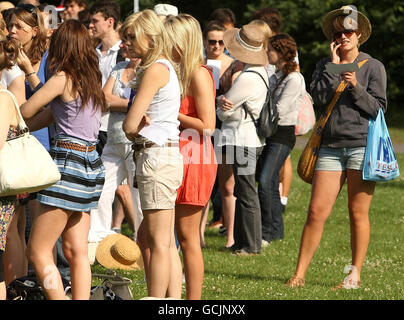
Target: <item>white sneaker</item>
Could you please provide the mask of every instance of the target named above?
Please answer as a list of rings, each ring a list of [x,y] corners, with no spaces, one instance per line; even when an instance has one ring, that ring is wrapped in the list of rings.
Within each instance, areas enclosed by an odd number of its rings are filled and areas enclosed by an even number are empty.
[[[267,240],[262,239],[261,246],[263,248],[269,246],[270,242],[266,241]]]

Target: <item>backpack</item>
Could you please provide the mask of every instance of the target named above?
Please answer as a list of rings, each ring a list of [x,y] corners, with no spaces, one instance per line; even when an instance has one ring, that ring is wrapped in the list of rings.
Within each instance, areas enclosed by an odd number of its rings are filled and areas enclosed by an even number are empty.
[[[267,138],[272,136],[276,133],[278,124],[279,116],[278,110],[273,104],[270,95],[269,87],[261,74],[252,70],[248,70],[243,72],[248,72],[255,73],[259,75],[263,81],[267,89],[266,99],[262,108],[258,119],[255,119],[251,111],[247,107],[245,103],[242,105],[247,117],[247,113],[251,117],[255,125],[258,136],[263,138]]]

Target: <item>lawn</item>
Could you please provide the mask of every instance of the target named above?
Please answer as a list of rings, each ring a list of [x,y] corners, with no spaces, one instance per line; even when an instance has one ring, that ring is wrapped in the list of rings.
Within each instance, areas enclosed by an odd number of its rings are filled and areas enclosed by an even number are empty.
[[[321,244],[314,257],[306,277],[306,286],[301,289],[291,289],[284,286],[285,281],[293,274],[296,265],[301,233],[305,220],[311,190],[311,186],[305,183],[294,173],[288,204],[284,214],[285,232],[284,239],[273,242],[257,256],[249,257],[234,256],[222,250],[226,240],[217,231],[207,229],[206,236],[207,248],[203,250],[205,266],[205,276],[203,292],[203,299],[210,300],[339,300],[404,300],[404,205],[404,177],[391,182],[377,184],[370,212],[371,230],[371,241],[362,272],[362,287],[358,289],[334,291],[329,290],[345,278],[344,268],[351,263],[350,238],[346,188],[344,187],[326,224]],[[127,272],[120,272],[134,281],[131,287],[135,300],[147,296],[147,291],[143,271]],[[301,150],[293,150],[292,161],[296,166]],[[404,154],[397,154],[400,165],[404,169]],[[106,270],[99,266],[93,266],[93,272],[102,273]]]

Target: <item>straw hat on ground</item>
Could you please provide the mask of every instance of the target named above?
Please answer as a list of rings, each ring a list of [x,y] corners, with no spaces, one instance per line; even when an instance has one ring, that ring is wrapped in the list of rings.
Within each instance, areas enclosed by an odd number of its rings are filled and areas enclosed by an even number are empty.
[[[369,20],[365,15],[358,11],[356,9],[354,6],[342,6],[341,8],[332,11],[328,13],[323,17],[322,24],[322,28],[323,32],[329,41],[333,41],[333,37],[334,33],[333,23],[334,19],[338,16],[347,16],[347,18],[353,20],[347,20],[347,25],[353,25],[358,26],[358,29],[361,36],[359,39],[359,43],[362,44],[369,39],[372,29],[371,24]],[[345,29],[351,29],[355,30],[357,29],[352,27],[348,28]]]
[[[264,48],[264,44],[265,36],[263,32],[258,26],[254,25],[245,25],[240,28],[235,28],[227,30],[224,34],[223,40],[226,47],[229,52],[233,57],[242,62],[250,64],[263,65],[267,65],[268,63],[267,53]]]
[[[143,263],[140,250],[138,246],[134,241],[127,237],[121,234],[112,234],[103,239],[99,244],[96,251],[96,258],[99,264],[106,268],[111,269],[134,270],[143,269]]]

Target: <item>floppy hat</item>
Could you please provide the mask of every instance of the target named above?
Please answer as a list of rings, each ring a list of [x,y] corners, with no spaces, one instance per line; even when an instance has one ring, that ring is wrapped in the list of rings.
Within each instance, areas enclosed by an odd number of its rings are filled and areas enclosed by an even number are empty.
[[[327,38],[331,41],[333,40],[333,35],[334,31],[333,24],[334,19],[338,16],[347,16],[348,20],[346,20],[347,25],[352,26],[345,29],[351,29],[355,30],[358,29],[361,36],[359,39],[359,43],[362,44],[368,40],[370,36],[372,29],[371,24],[369,20],[365,15],[358,11],[356,9],[354,6],[343,6],[339,9],[333,10],[325,15],[322,20],[322,28],[323,32]],[[358,28],[355,26],[359,25]]]
[[[142,269],[143,267],[143,262],[141,256],[140,250],[138,246],[134,241],[127,237],[121,234],[112,234],[103,239],[99,244],[96,251],[96,258],[99,264],[106,268],[111,269],[133,270]]]
[[[154,6],[154,10],[157,15],[164,15],[162,16],[172,15],[177,16],[178,14],[178,8],[175,6],[168,4],[158,4]]]
[[[227,30],[224,34],[223,39],[225,46],[231,55],[238,60],[245,63],[263,65],[268,65],[268,60],[267,53],[264,48],[263,44],[264,40],[264,34],[261,29],[257,26],[253,25],[245,25],[240,28],[235,28]]]

